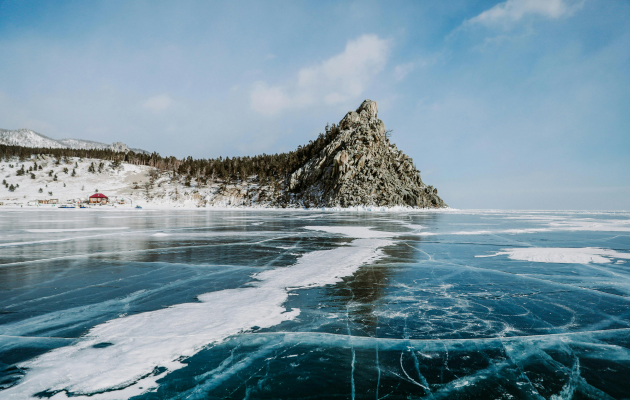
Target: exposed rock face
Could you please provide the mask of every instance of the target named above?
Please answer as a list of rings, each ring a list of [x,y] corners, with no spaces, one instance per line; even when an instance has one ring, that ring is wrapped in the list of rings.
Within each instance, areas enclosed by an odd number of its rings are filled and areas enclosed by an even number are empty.
[[[447,207],[437,193],[437,189],[423,184],[420,174],[409,157],[390,143],[386,136],[385,125],[377,116],[377,103],[366,99],[357,110],[349,112],[339,123],[340,134],[316,156],[292,174],[288,183],[288,189],[292,194],[292,202],[315,206],[340,206],[344,207],[365,205],[386,206],[403,205],[417,207]]]
[[[124,152],[126,153],[132,150],[125,144],[121,142],[115,142],[108,146],[109,148],[110,149],[117,152]]]
[[[411,159],[396,148],[387,137],[384,123],[377,116],[377,103],[366,99],[357,110],[349,112],[338,124],[317,139],[323,141],[310,143],[308,153],[296,171],[296,164],[292,166],[289,175],[261,178],[255,174],[239,181],[212,179],[210,184],[205,183],[193,189],[189,180],[182,192],[184,197],[192,195],[197,201],[197,206],[212,206],[305,207],[404,206],[423,208],[438,208],[447,207],[432,186],[425,185]],[[180,194],[174,197],[179,199]]]

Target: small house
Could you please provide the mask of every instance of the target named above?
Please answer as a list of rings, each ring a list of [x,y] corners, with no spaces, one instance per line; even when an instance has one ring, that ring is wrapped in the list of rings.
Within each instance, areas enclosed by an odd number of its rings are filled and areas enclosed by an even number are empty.
[[[58,204],[59,202],[59,200],[57,199],[39,199],[38,198],[37,203],[41,205],[42,204]]]
[[[107,204],[109,198],[102,193],[95,193],[89,197],[89,203],[92,204]]]

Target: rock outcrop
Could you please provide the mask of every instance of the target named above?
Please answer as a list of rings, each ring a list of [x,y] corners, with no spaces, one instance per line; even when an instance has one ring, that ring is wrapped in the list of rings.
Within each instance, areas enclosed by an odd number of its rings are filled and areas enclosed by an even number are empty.
[[[291,175],[289,181],[285,183],[291,195],[291,203],[307,206],[347,207],[367,205],[382,206],[403,206],[440,208],[447,206],[437,194],[437,189],[424,184],[411,158],[391,144],[386,134],[385,125],[377,116],[378,111],[376,102],[366,99],[357,110],[347,113],[338,125],[339,133],[325,148]]]

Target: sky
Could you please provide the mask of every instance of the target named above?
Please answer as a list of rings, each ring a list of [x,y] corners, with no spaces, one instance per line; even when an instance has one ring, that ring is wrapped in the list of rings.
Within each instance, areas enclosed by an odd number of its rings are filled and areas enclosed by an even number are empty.
[[[626,0],[388,1],[114,1],[0,1],[0,129],[27,128],[53,138],[79,138],[110,143],[116,140],[166,156],[206,158],[285,152],[307,143],[366,99],[376,100],[385,128],[393,130],[391,140],[415,161],[425,183],[435,186],[446,203],[455,208],[579,210],[630,210],[630,2]]]

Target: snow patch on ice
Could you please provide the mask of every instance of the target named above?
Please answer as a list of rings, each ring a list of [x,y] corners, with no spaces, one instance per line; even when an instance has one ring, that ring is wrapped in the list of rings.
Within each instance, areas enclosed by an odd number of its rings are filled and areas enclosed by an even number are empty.
[[[370,228],[366,227],[338,226],[308,226],[304,229],[323,231],[329,233],[342,234],[350,237],[357,238],[390,238],[396,235],[395,233],[375,231]]]
[[[79,228],[57,229],[30,229],[24,230],[30,233],[53,233],[68,232],[91,231],[119,230],[130,229],[127,227],[94,227],[90,228]]]
[[[419,231],[426,228],[424,227],[426,226],[414,224],[405,224],[404,226],[414,230],[417,231]]]
[[[507,255],[509,259],[515,260],[536,262],[549,263],[574,263],[578,264],[599,263],[610,263],[612,259],[630,259],[630,254],[626,253],[621,253],[613,250],[588,247],[586,248],[520,248],[504,249],[491,255],[478,255],[474,257],[492,257],[502,255]]]

